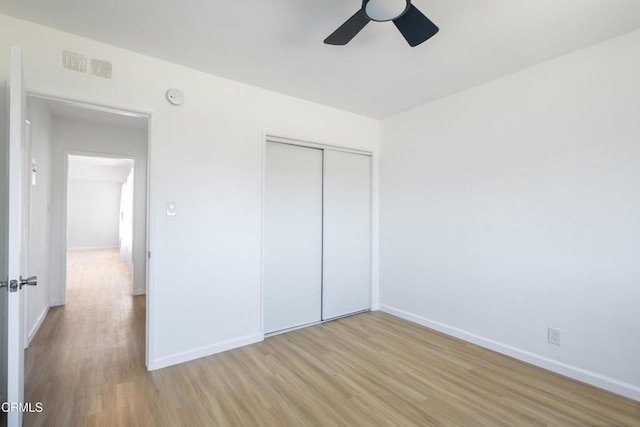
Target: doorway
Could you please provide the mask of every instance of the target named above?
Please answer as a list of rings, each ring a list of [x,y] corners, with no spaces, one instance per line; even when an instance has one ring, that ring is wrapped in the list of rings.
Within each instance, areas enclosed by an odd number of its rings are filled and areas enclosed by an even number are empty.
[[[43,263],[31,266],[38,272],[40,284],[26,295],[28,338],[30,342],[25,356],[25,396],[28,401],[39,401],[46,405],[56,405],[56,386],[61,381],[78,381],[77,388],[82,384],[106,383],[104,394],[112,387],[111,379],[129,378],[145,372],[148,358],[147,309],[147,188],[149,116],[44,97],[30,96],[27,103],[27,115],[30,121],[33,176],[31,220],[32,228],[30,250],[35,252],[30,261]],[[85,397],[79,394],[67,398],[80,399]]]
[[[121,259],[132,274],[134,267],[132,253],[133,215],[133,204],[135,172],[135,159],[128,158],[67,154],[67,236],[67,252],[99,250],[117,250]]]
[[[135,267],[133,256],[133,218],[135,170],[135,160],[131,158],[106,156],[67,154],[67,211],[66,220],[67,228],[66,245],[67,249],[66,288],[67,297],[71,292],[83,292],[95,295],[98,290],[90,287],[92,282],[94,287],[117,287],[119,292],[135,296],[133,281]],[[102,279],[95,273],[102,269]]]
[[[32,233],[30,246],[38,265],[33,266],[38,273],[40,285],[27,294],[26,309],[27,342],[33,340],[39,329],[46,329],[45,318],[49,318],[59,305],[64,312],[69,289],[67,273],[68,259],[76,264],[81,257],[92,262],[88,257],[74,256],[91,251],[103,254],[103,260],[111,259],[121,277],[115,280],[125,305],[133,305],[133,296],[138,296],[137,312],[142,328],[134,327],[141,343],[134,344],[143,351],[137,355],[138,361],[144,368],[147,359],[146,312],[145,296],[147,292],[147,213],[148,115],[31,94],[27,99],[27,113],[31,126],[33,178],[32,213]],[[85,271],[97,271],[95,267],[85,267]],[[86,278],[79,282],[87,284],[91,281]],[[97,297],[97,292],[89,293]]]

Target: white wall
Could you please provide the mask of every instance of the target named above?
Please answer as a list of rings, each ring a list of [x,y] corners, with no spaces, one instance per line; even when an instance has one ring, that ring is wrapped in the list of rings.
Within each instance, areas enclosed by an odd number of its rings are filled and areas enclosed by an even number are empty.
[[[119,248],[119,227],[120,203],[122,183],[114,181],[71,179],[68,181],[67,200],[67,250],[112,248]]]
[[[14,44],[23,47],[26,81],[30,87],[92,102],[152,110],[150,157],[150,285],[147,304],[150,347],[149,368],[158,368],[262,339],[261,326],[261,192],[263,132],[374,151],[374,163],[377,159],[379,123],[375,120],[220,78],[8,17],[0,15],[0,46]],[[59,50],[70,48],[113,60],[113,81],[91,77],[60,69]],[[172,86],[184,91],[186,102],[182,107],[170,106],[163,95]],[[165,217],[166,201],[177,202],[177,217]],[[6,65],[0,68],[1,77],[6,77]],[[0,65],[6,64],[6,58],[0,58]]]
[[[26,287],[26,300],[28,341],[31,341],[45,317],[48,311],[50,304],[51,281],[49,251],[51,226],[50,206],[51,198],[51,169],[52,147],[52,118],[48,108],[43,101],[30,98],[27,105],[27,117],[31,124],[31,157],[37,162],[36,185],[31,187],[31,209],[30,232],[29,274],[38,275],[38,285],[34,287]]]
[[[640,30],[382,121],[381,194],[381,308],[447,332],[640,400],[640,260]],[[562,347],[547,344],[547,327],[562,329]]]
[[[71,155],[68,164],[68,179],[103,181],[109,181],[125,183],[133,165],[133,161],[125,158],[116,158],[83,156]],[[140,143],[140,132],[134,132],[131,143]],[[112,132],[112,126],[107,127],[102,127],[108,132]],[[146,145],[146,139],[141,143]],[[78,119],[79,121],[84,122],[84,119]]]
[[[146,259],[146,209],[147,189],[145,179],[147,175],[147,131],[139,129],[102,123],[54,117],[53,128],[52,223],[62,225],[64,216],[65,166],[67,154],[113,154],[127,156],[135,160],[135,174],[141,178],[135,180],[134,187],[135,196],[134,207],[134,252],[133,293],[137,295],[145,293],[146,272],[144,267]],[[64,226],[53,227],[51,246],[51,263],[54,293],[52,304],[59,305],[65,302],[64,285],[66,274],[66,253],[61,250],[65,240]],[[118,220],[120,189],[118,184],[117,193],[118,203],[112,229],[114,238],[112,247],[118,247]],[[72,169],[73,176],[94,179],[98,178],[99,166],[94,166],[92,176],[88,170]],[[118,169],[110,178],[106,172],[100,174],[106,179],[126,179],[126,175]],[[76,235],[68,234],[71,246],[80,245]],[[78,210],[70,212],[74,217],[69,219],[75,221]],[[111,187],[112,198],[115,198],[115,188]],[[93,237],[97,238],[98,231],[94,231]],[[75,233],[71,228],[68,232]]]

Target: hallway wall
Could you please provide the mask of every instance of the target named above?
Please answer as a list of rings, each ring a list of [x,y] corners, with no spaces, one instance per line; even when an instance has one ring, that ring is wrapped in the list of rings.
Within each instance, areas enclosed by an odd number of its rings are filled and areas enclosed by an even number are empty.
[[[93,180],[71,179],[68,182],[67,240],[68,250],[78,250],[116,248],[119,246],[119,222],[121,191],[122,183],[103,180]]]
[[[27,104],[27,117],[30,121],[32,158],[37,161],[36,185],[31,186],[31,197],[30,250],[29,255],[30,261],[29,274],[38,275],[38,285],[34,287],[26,287],[26,298],[28,342],[32,339],[45,317],[50,306],[52,287],[52,281],[49,256],[51,227],[51,174],[52,152],[52,116],[46,104],[41,100],[29,97]]]

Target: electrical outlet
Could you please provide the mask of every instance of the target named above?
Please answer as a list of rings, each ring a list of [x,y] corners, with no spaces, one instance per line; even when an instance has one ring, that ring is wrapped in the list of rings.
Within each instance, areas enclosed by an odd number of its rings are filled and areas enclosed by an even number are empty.
[[[548,330],[548,342],[555,345],[560,346],[561,344],[561,330],[556,328],[553,328],[549,327]]]

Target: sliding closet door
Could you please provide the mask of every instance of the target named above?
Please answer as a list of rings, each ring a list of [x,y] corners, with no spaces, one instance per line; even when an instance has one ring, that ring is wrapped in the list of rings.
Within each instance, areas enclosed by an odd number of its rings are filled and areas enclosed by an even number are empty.
[[[371,156],[325,150],[324,161],[324,222],[323,265],[323,319],[329,319],[370,308],[371,274]]]
[[[265,334],[307,324],[321,320],[322,265],[322,169],[323,159],[321,150],[272,142],[268,142],[266,150],[264,249],[264,323]]]

